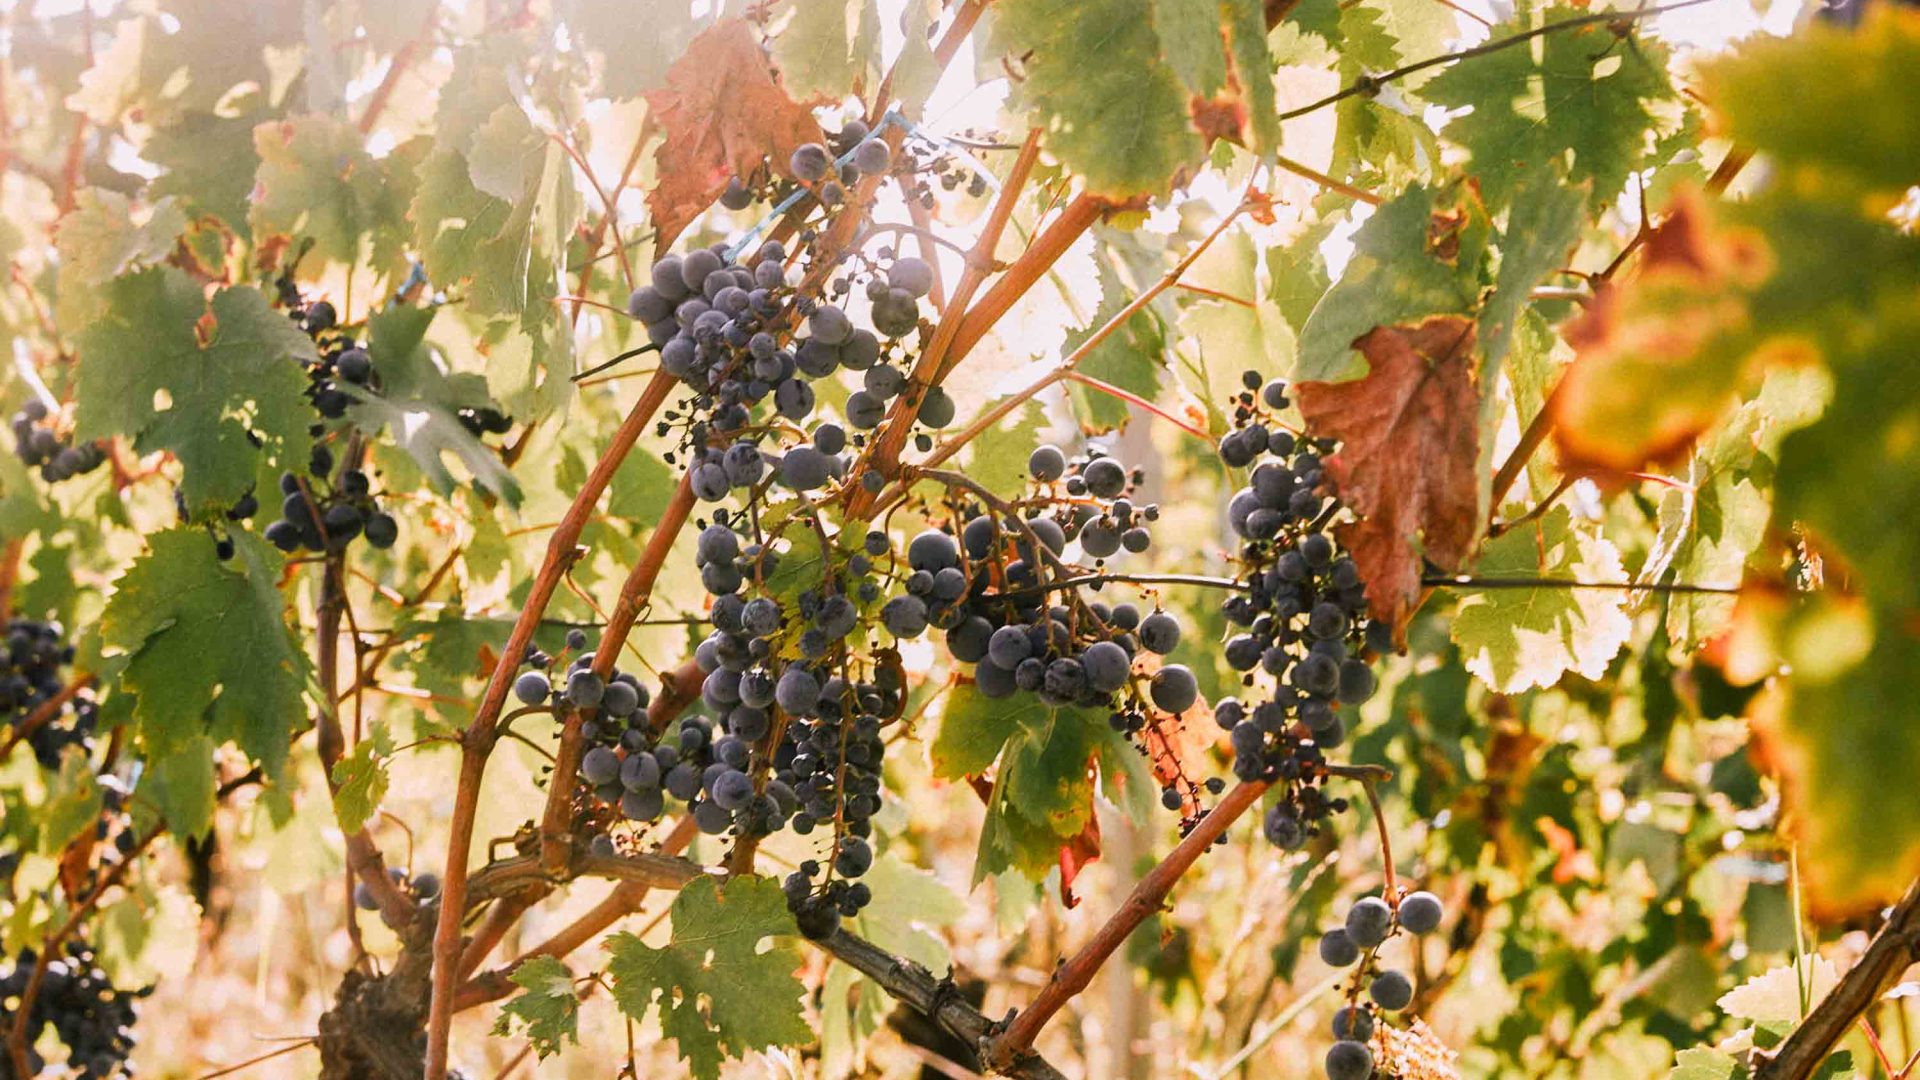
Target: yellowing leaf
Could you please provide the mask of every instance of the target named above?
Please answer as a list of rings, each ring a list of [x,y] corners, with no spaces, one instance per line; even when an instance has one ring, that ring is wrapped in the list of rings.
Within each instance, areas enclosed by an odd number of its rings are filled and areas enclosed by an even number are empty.
[[[1631,623],[1624,610],[1624,591],[1570,588],[1555,585],[1532,588],[1463,589],[1452,627],[1452,639],[1460,646],[1467,669],[1496,691],[1513,694],[1536,686],[1550,686],[1569,670],[1589,679],[1599,678],[1631,634]],[[1491,578],[1537,577],[1617,584],[1627,581],[1617,549],[1595,531],[1575,526],[1568,510],[1560,506],[1532,524],[1525,525],[1487,543],[1474,567],[1476,576]]]
[[[809,109],[791,98],[774,71],[751,23],[739,18],[724,19],[698,34],[667,73],[664,87],[646,92],[647,102],[666,137],[656,153],[658,182],[646,201],[659,237],[655,246],[663,250],[722,192],[729,177],[745,177],[767,161],[784,176],[791,153],[799,144],[820,140],[820,131]]]
[[[1819,1004],[1838,981],[1838,973],[1832,961],[1818,954],[1810,954],[1799,965],[1784,964],[1752,977],[1719,998],[1717,1004],[1727,1015],[1764,1024],[1777,1023],[1797,1024],[1811,1009]],[[1807,992],[1803,1008],[1801,984],[1804,978]]]
[[[106,189],[90,188],[78,193],[74,210],[60,220],[57,234],[63,280],[71,273],[73,280],[88,285],[100,285],[127,272],[159,262],[172,251],[175,241],[186,226],[185,216],[169,198],[162,198],[145,211],[139,224],[134,221],[134,209],[129,197]]]

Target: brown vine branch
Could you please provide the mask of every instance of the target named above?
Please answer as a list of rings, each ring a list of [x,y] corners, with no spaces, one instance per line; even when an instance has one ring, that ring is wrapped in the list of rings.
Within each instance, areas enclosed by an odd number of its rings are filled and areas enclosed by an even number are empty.
[[[465,906],[466,880],[481,782],[501,711],[525,651],[564,572],[577,557],[575,547],[587,520],[629,451],[678,381],[664,370],[654,376],[602,454],[549,540],[546,555],[491,675],[473,719],[461,737],[462,752],[442,885],[442,896],[433,939],[433,971],[426,1068],[427,1080],[445,1080],[453,993],[461,949],[461,921]]]
[[[819,946],[868,977],[899,1001],[906,1004],[973,1048],[992,1044],[997,1025],[965,1001],[952,987],[950,980],[937,979],[921,965],[892,954],[843,929]],[[1064,1080],[1064,1074],[1030,1050],[997,1070],[1004,1075],[1025,1080]]]
[[[1159,911],[1174,884],[1232,823],[1254,805],[1270,785],[1257,781],[1238,784],[1221,799],[1162,861],[1141,878],[1127,898],[1077,953],[1054,969],[1045,986],[1026,1009],[1017,1014],[1005,1029],[990,1039],[983,1057],[989,1068],[1007,1074],[1032,1051],[1035,1039],[1055,1014],[1086,987],[1103,964],[1147,918]]]
[[[1910,965],[1920,961],[1920,880],[1913,882],[1903,899],[1893,908],[1861,958],[1772,1055],[1763,1057],[1753,1073],[1753,1080],[1803,1080],[1810,1077],[1852,1025]]]
[[[964,269],[933,335],[914,365],[906,392],[896,399],[881,427],[881,432],[852,473],[874,468],[884,477],[891,477],[897,469],[900,455],[910,435],[913,421],[927,392],[940,383],[943,361],[963,322],[967,306],[994,266],[994,253],[1039,154],[1039,129],[1032,129],[967,259]],[[864,519],[876,505],[874,495],[863,487],[850,485],[849,519]]]
[[[438,22],[440,4],[436,2],[430,5],[421,30],[395,53],[382,80],[369,97],[358,126],[363,135],[370,133],[394,95],[402,78],[422,50],[430,45]]]

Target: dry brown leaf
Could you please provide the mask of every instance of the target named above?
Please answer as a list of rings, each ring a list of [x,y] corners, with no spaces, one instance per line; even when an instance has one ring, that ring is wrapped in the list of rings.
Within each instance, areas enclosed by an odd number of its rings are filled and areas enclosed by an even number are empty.
[[[648,106],[666,138],[656,152],[657,183],[646,202],[659,235],[656,249],[666,249],[689,223],[715,201],[731,176],[747,176],[766,159],[783,171],[793,150],[802,143],[821,140],[821,133],[807,105],[790,99],[752,24],[739,17],[720,21],[694,38],[681,58],[670,67],[662,87],[645,93]]]
[[[1474,358],[1474,324],[1463,316],[1439,316],[1415,326],[1377,327],[1353,343],[1369,363],[1369,374],[1362,379],[1338,383],[1309,382],[1298,385],[1298,402],[1311,432],[1340,439],[1340,449],[1326,461],[1327,472],[1342,499],[1361,519],[1337,530],[1363,575],[1373,616],[1391,621],[1397,635],[1421,596],[1422,557],[1449,572],[1458,569],[1478,539],[1483,518],[1477,479],[1479,401]]]

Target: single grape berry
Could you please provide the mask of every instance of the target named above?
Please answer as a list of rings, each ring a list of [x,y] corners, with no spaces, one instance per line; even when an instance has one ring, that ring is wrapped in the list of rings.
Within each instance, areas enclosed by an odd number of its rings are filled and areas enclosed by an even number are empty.
[[[1168,655],[1178,646],[1181,634],[1180,625],[1173,616],[1163,611],[1156,611],[1142,619],[1139,628],[1139,639],[1142,647],[1157,654]]]
[[[1370,1040],[1375,1024],[1374,1018],[1371,1012],[1363,1007],[1348,1005],[1341,1008],[1335,1013],[1331,1023],[1332,1034],[1338,1040],[1351,1040],[1362,1042]]]
[[[1402,898],[1397,912],[1401,926],[1411,933],[1418,935],[1428,934],[1437,929],[1443,917],[1443,907],[1441,902],[1432,892],[1417,891]]]
[[[1189,668],[1179,664],[1169,664],[1154,674],[1150,684],[1150,695],[1156,707],[1168,713],[1177,714],[1183,712],[1196,702],[1198,695],[1197,681]]]
[[[524,705],[535,706],[545,703],[551,691],[551,687],[547,677],[543,672],[529,671],[520,675],[514,685],[514,694]]]
[[[831,159],[824,146],[818,143],[809,142],[801,145],[794,150],[789,161],[789,168],[796,177],[804,182],[811,183],[819,181],[825,177],[831,164]]]
[[[1371,949],[1383,942],[1391,931],[1393,912],[1385,901],[1377,897],[1365,897],[1355,903],[1348,913],[1345,927],[1349,936],[1361,949]]]
[[[1059,447],[1050,444],[1046,444],[1036,448],[1030,455],[1028,466],[1030,472],[1037,481],[1050,482],[1060,479],[1066,471],[1067,461],[1065,454]]]
[[[1319,941],[1318,950],[1322,960],[1333,967],[1342,968],[1352,965],[1359,959],[1360,950],[1346,930],[1342,928],[1335,928],[1325,932]]]
[[[1413,988],[1408,976],[1397,970],[1389,969],[1376,976],[1369,988],[1370,997],[1385,1010],[1396,1011],[1406,1008],[1412,1002]]]
[[[1340,1040],[1329,1049],[1324,1061],[1324,1068],[1329,1080],[1368,1080],[1375,1068],[1371,1052],[1365,1044],[1350,1040]]]

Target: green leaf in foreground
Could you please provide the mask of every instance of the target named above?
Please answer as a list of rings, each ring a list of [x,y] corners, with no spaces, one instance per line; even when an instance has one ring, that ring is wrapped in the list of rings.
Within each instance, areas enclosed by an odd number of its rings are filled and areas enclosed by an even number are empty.
[[[538,1057],[544,1059],[558,1052],[566,1042],[579,1043],[579,999],[575,990],[573,977],[562,961],[550,956],[536,956],[519,964],[509,978],[524,991],[505,1003],[492,1031],[494,1035],[511,1038],[519,1030],[529,1041]]]
[[[762,939],[795,932],[780,886],[772,879],[742,878],[727,883],[724,893],[712,878],[702,876],[682,890],[671,907],[672,937],[666,948],[654,948],[629,932],[608,939],[612,957],[608,966],[617,1005],[628,1016],[643,1021],[657,1006],[662,1033],[675,1040],[694,1077],[716,1080],[723,1060],[766,1048],[810,1042],[814,1034],[805,1021],[800,999],[805,989],[794,974],[802,958],[791,943],[779,942],[762,951]]]
[[[368,737],[360,741],[333,768],[334,793],[333,804],[341,829],[348,834],[359,832],[378,810],[388,788],[388,758],[393,754],[393,743],[385,724],[375,720]]]
[[[232,532],[238,554],[226,563],[217,559],[212,539],[197,529],[178,528],[151,536],[149,550],[118,579],[102,619],[105,643],[131,654],[119,687],[136,698],[133,714],[140,739],[150,754],[163,755],[203,732],[218,742],[232,741],[274,774],[285,760],[293,732],[308,723],[302,695],[308,664],[289,633],[277,584],[282,558],[252,532]]]
[[[1164,191],[1175,174],[1198,160],[1204,147],[1189,121],[1187,96],[1172,69],[1161,61],[1161,41],[1154,31],[1149,0],[1005,0],[993,8],[995,36],[1013,56],[1028,56],[1020,95],[1035,114],[1033,122],[1047,130],[1046,145],[1098,195],[1121,198]]]

